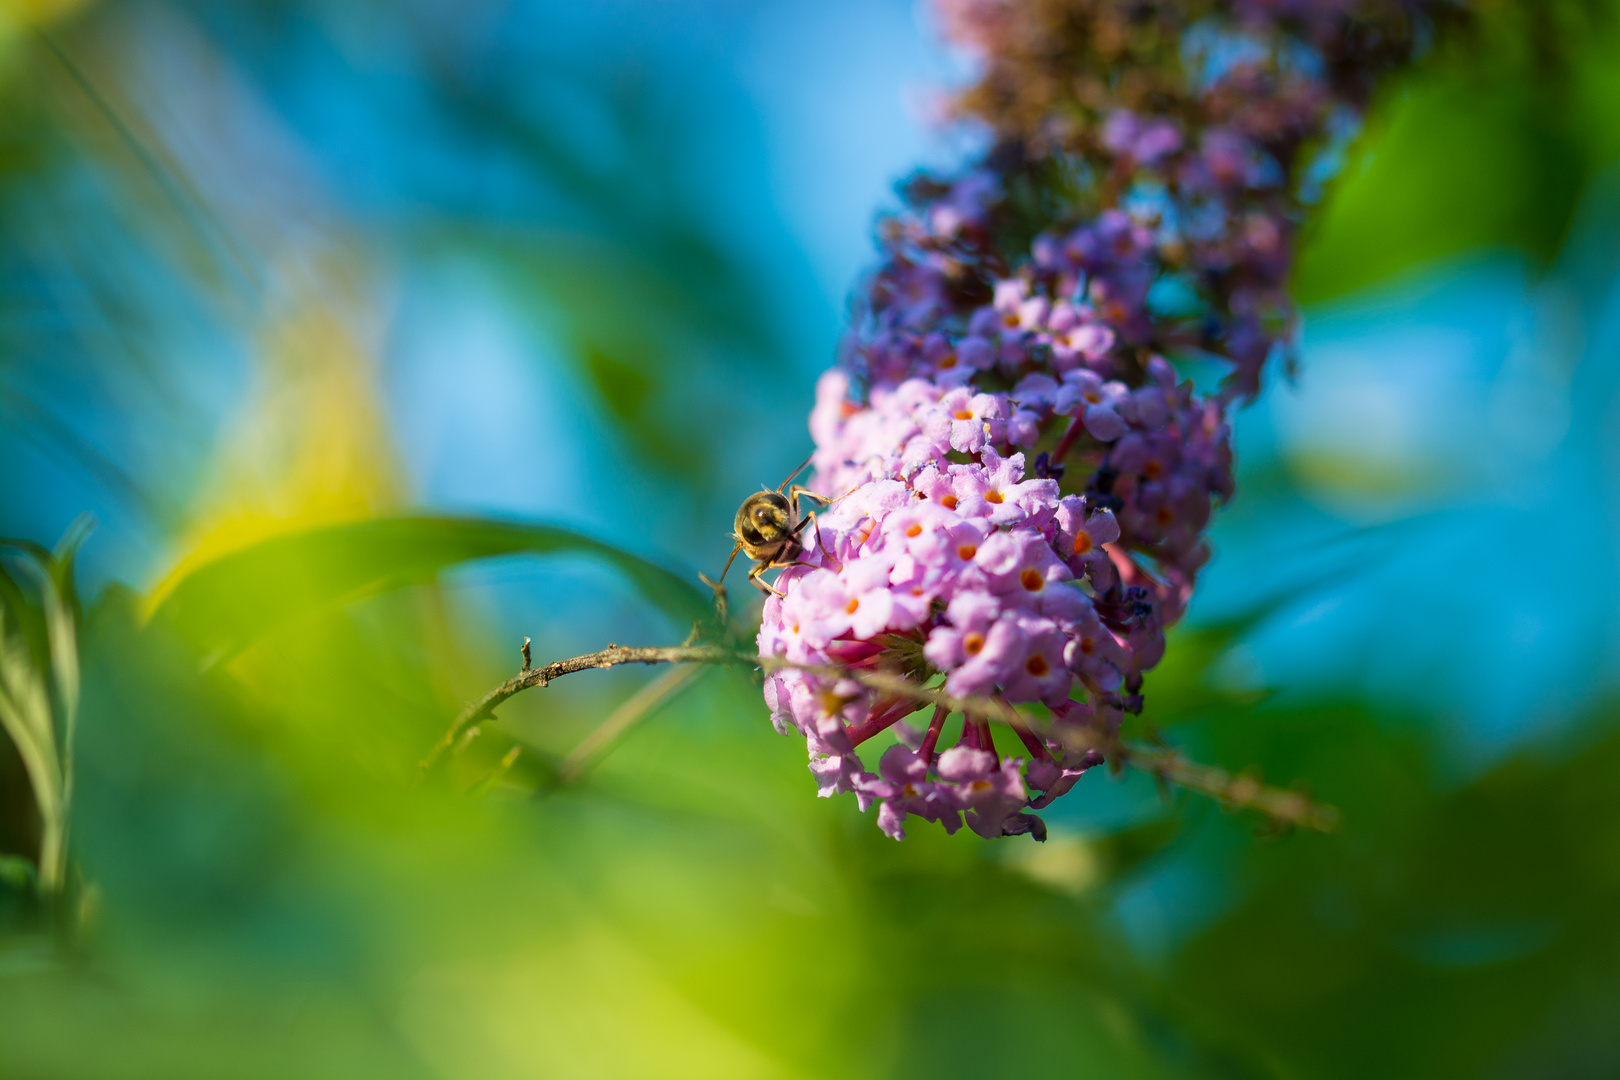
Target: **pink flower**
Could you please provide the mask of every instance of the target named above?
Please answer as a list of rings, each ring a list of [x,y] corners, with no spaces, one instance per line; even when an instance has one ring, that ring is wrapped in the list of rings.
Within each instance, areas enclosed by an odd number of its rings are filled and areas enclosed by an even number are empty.
[[[1115,332],[1104,323],[1088,321],[1080,323],[1053,335],[1051,345],[1053,352],[1055,369],[1061,372],[1068,372],[1083,362],[1102,360],[1113,347],[1116,339]]]
[[[986,635],[1003,610],[998,599],[986,592],[969,589],[957,592],[946,609],[947,623],[932,630],[924,649],[925,658],[938,669],[948,671],[959,668],[967,661],[979,656],[986,644]]]
[[[898,838],[913,815],[998,836],[1045,830],[1033,815],[1100,760],[1086,741],[1141,707],[1143,676],[1164,655],[1166,626],[1184,611],[1209,552],[1209,515],[1233,491],[1229,405],[1258,394],[1263,368],[1288,347],[1297,325],[1286,289],[1301,211],[1303,148],[1324,145],[1366,99],[1371,77],[1415,47],[1371,8],[1338,0],[1239,0],[1209,16],[1255,55],[1179,68],[1197,50],[1167,21],[1160,49],[1097,60],[1083,106],[1060,70],[1078,27],[1032,22],[1028,5],[1002,0],[941,0],[946,27],[976,51],[998,91],[986,101],[1053,102],[1050,113],[1018,117],[1039,135],[1018,161],[993,152],[956,175],[916,175],[903,186],[903,208],[879,226],[883,260],[861,288],[839,370],[821,378],[811,416],[816,490],[838,501],[819,510],[797,565],[779,572],[757,638],[761,653],[857,671],[938,672],[948,693],[1046,703],[1054,718],[1045,743],[1021,728],[1032,761],[997,760],[980,714],[970,718],[956,747],[939,749],[944,713],[913,746],[884,753],[878,775],[864,771],[856,751],[914,703],[844,680],[780,670],[765,680],[774,726],[805,733],[819,789],[881,800],[879,826]],[[1217,390],[1198,389],[1154,350],[1170,348],[1227,365]],[[1180,81],[1188,97],[1169,115],[1129,88],[1159,73]],[[1440,0],[1388,0],[1421,15]],[[1035,71],[1048,98],[1020,94]],[[974,106],[996,128],[999,104]],[[1024,448],[1042,465],[1026,478]]]
[[[864,770],[862,763],[850,745],[842,724],[836,717],[826,717],[807,736],[810,759],[809,767],[818,784],[818,796],[825,797],[840,793],[855,793],[860,811],[864,812],[874,799],[867,789],[869,782],[878,779]]]
[[[1090,514],[1084,497],[1068,496],[1059,501],[1055,516],[1057,526],[1056,541],[1058,552],[1066,558],[1083,558],[1100,555],[1102,545],[1118,541],[1120,533],[1119,524],[1110,510],[1103,509]]]
[[[1079,677],[1087,687],[1100,692],[1112,692],[1119,689],[1125,673],[1134,669],[1132,658],[1102,623],[1093,611],[1079,619],[1067,637],[1063,657],[1065,667]]]
[[[1103,130],[1103,144],[1118,154],[1131,158],[1138,164],[1151,167],[1181,148],[1182,139],[1174,124],[1163,118],[1145,119],[1127,110],[1117,110],[1108,117]]]
[[[1005,405],[1002,399],[995,395],[980,393],[976,394],[966,387],[949,391],[940,398],[936,408],[929,413],[923,425],[924,433],[939,446],[963,452],[977,453],[985,449],[1004,432]]]
[[[993,525],[1004,525],[1027,521],[1037,525],[1049,519],[1058,498],[1058,484],[1051,480],[1024,480],[1024,455],[1020,453],[1004,459],[988,447],[981,456],[983,466],[951,466],[960,512],[967,516],[986,517]]]
[[[963,660],[948,674],[945,686],[949,693],[964,696],[978,696],[992,694],[1024,661],[1028,647],[1025,632],[1014,617],[1002,616],[982,632],[970,629],[962,631],[960,648]],[[930,645],[938,655],[944,648],[943,642],[937,647],[931,637]]]
[[[905,746],[897,744],[886,751],[880,762],[880,773],[887,786],[878,817],[879,828],[896,840],[904,839],[904,821],[909,814],[942,824],[948,834],[954,834],[961,826],[961,817],[951,791],[928,780],[928,765],[917,753]]]
[[[1130,411],[1131,396],[1129,389],[1122,383],[1104,381],[1092,371],[1082,368],[1064,373],[1062,389],[1055,395],[1054,410],[1065,415],[1080,411],[1087,431],[1100,441],[1111,442],[1120,438],[1130,429],[1124,412]]]
[[[1104,756],[1097,750],[1068,751],[1059,759],[1048,758],[1032,763],[1026,773],[1029,785],[1042,791],[1041,795],[1028,803],[1032,809],[1042,809],[1060,796],[1067,793],[1084,773],[1104,762]]]
[[[1047,619],[1016,616],[1023,635],[1023,656],[1011,669],[1003,683],[1003,694],[1010,703],[1038,701],[1050,704],[1068,701],[1074,677],[1064,663],[1066,636],[1057,624]]]
[[[885,521],[883,532],[885,550],[894,554],[894,566],[889,581],[898,590],[917,590],[916,595],[936,596],[954,589],[956,580],[977,555],[989,532],[987,522],[965,519],[930,500],[890,515]]]
[[[888,587],[893,561],[880,555],[846,562],[842,571],[816,570],[809,573],[785,603],[798,616],[806,641],[822,646],[847,632],[858,639],[870,639],[887,627],[893,612],[893,596]]]
[[[939,757],[938,770],[940,777],[949,784],[951,797],[956,807],[965,811],[967,824],[980,836],[994,838],[1001,836],[1004,823],[1027,803],[1028,798],[1020,773],[1021,762],[1017,759],[1006,759],[998,764],[991,752],[959,746],[943,752]]]
[[[1070,580],[1073,575],[1040,533],[1024,530],[994,533],[985,540],[977,554],[974,565],[985,574],[990,590],[1000,597],[1005,606],[1035,610],[1051,584]]]

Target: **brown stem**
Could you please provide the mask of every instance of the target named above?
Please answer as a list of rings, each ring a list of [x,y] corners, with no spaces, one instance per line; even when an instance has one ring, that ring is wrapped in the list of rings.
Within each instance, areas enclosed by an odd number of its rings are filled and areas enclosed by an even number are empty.
[[[1268,786],[1252,775],[1232,775],[1219,767],[1202,765],[1185,759],[1178,751],[1122,746],[1124,763],[1164,782],[1199,792],[1229,806],[1257,811],[1279,825],[1330,833],[1338,828],[1341,818],[1336,807],[1316,802],[1302,792]]]
[[[1013,709],[1015,719],[1009,719],[1009,724],[1026,747],[1037,760],[1050,760],[1051,756],[1044,743],[1032,730],[1022,716]],[[1006,704],[1005,699],[998,693],[997,700]]]
[[[945,706],[941,705],[936,707],[935,711],[926,734],[918,751],[918,757],[931,766],[933,762],[935,750],[949,711]]]
[[[494,689],[459,715],[420,767],[423,776],[444,756],[462,734],[508,698],[528,688],[545,685],[564,674],[627,663],[715,664],[757,668],[767,674],[793,669],[831,679],[847,679],[881,693],[937,707],[925,746],[931,749],[948,712],[963,712],[976,727],[993,718],[1016,729],[1028,724],[1011,704],[994,698],[960,697],[918,685],[902,676],[884,671],[859,671],[837,666],[801,663],[778,656],[764,657],[719,646],[697,644],[672,647],[624,647],[616,646],[523,672]],[[1251,776],[1235,776],[1222,769],[1189,761],[1177,751],[1130,745],[1104,729],[1084,728],[1067,734],[1066,743],[1077,749],[1096,749],[1109,759],[1150,774],[1162,782],[1188,788],[1232,806],[1259,812],[1280,826],[1330,832],[1338,828],[1339,814],[1335,808],[1315,802],[1302,793],[1268,786]]]
[[[1000,767],[1001,761],[999,753],[996,748],[988,717],[982,714],[970,714],[967,718],[967,723],[971,725],[975,733],[978,749],[991,753],[996,769]],[[1012,706],[1008,706],[1003,720],[1010,726],[1014,725],[1018,715]]]
[[[564,675],[591,669],[604,668],[630,663],[709,663],[734,664],[740,662],[739,654],[732,650],[712,645],[629,647],[610,645],[605,649],[523,671],[490,691],[462,711],[419,766],[419,774],[425,777],[454,746],[458,738],[477,722],[492,717],[495,709],[515,694],[533,687],[545,687],[551,681]]]
[[[866,741],[892,726],[905,716],[916,710],[916,701],[906,696],[902,696],[897,700],[887,703],[881,708],[875,708],[865,721],[847,728],[846,733],[853,748],[857,747]]]

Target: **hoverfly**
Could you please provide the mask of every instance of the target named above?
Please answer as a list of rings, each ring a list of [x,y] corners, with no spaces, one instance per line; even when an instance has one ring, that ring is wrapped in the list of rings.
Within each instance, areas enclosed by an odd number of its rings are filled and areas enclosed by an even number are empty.
[[[814,511],[800,517],[799,498],[809,497],[825,504],[834,501],[796,484],[784,494],[783,489],[811,463],[808,458],[775,489],[766,489],[752,495],[743,502],[736,514],[733,534],[736,544],[721,576],[722,580],[740,551],[755,563],[747,579],[763,592],[783,596],[781,592],[761,579],[767,570],[795,565],[804,548],[799,536],[805,527],[817,523]]]

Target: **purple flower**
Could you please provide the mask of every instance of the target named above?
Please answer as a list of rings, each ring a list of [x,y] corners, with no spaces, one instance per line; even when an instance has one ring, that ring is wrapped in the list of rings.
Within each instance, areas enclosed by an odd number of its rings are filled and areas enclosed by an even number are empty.
[[[1085,322],[1053,334],[1051,345],[1053,351],[1055,368],[1060,371],[1070,371],[1077,364],[1088,361],[1098,361],[1104,358],[1115,344],[1115,332],[1104,324],[1097,322]]]
[[[975,372],[986,370],[994,365],[996,357],[995,346],[988,337],[977,335],[969,335],[960,342],[957,349],[957,355],[960,363],[966,370]]]
[[[1004,823],[1029,801],[1020,772],[1021,762],[1017,759],[1006,759],[998,764],[993,753],[958,745],[940,755],[937,772],[950,786],[951,798],[956,807],[966,812],[966,822],[973,831],[986,838],[1001,837]]]
[[[1079,411],[1087,431],[1100,441],[1111,442],[1126,434],[1130,426],[1123,413],[1133,411],[1130,390],[1122,383],[1115,381],[1106,382],[1090,370],[1082,368],[1065,373],[1062,386],[1055,395],[1053,407],[1058,413],[1067,415]]]
[[[977,454],[990,446],[1004,428],[1005,405],[999,396],[981,393],[976,394],[966,387],[952,390],[941,397],[936,408],[929,416],[924,426],[925,434],[942,448]]]
[[[1122,683],[1124,674],[1134,669],[1132,653],[1126,651],[1093,611],[1078,620],[1068,637],[1064,647],[1064,664],[1089,688],[1099,692],[1114,692]]]
[[[1098,556],[1103,545],[1117,541],[1120,535],[1120,528],[1112,512],[1106,509],[1090,512],[1084,497],[1068,496],[1060,501],[1055,514],[1057,550],[1066,558],[1082,558]]]
[[[1109,116],[1103,130],[1103,143],[1107,148],[1144,166],[1152,166],[1181,148],[1181,137],[1174,124],[1165,118],[1144,119],[1127,110],[1117,110]]]
[[[946,622],[933,629],[924,648],[924,657],[939,670],[950,671],[979,656],[986,644],[986,635],[1002,611],[999,599],[986,592],[970,589],[957,592],[946,609]]]
[[[1002,686],[1002,692],[1008,701],[1014,703],[1038,701],[1050,704],[1068,701],[1074,678],[1065,663],[1064,655],[1067,638],[1059,626],[1051,620],[1020,615],[1015,617],[1023,636],[1023,655],[1012,667]]]
[[[1297,321],[1286,289],[1300,217],[1303,153],[1343,134],[1380,74],[1419,48],[1409,29],[1442,11],[1442,0],[1242,0],[1204,12],[1197,23],[1246,46],[1207,56],[1167,19],[1155,50],[1100,51],[1091,21],[1037,22],[1029,5],[1000,0],[937,0],[947,31],[979,53],[990,92],[961,100],[1022,156],[996,152],[955,176],[916,175],[903,186],[904,208],[879,223],[882,261],[858,294],[839,367],[820,378],[811,415],[816,491],[830,498],[795,565],[779,572],[756,639],[761,653],[824,667],[942,675],[949,694],[1046,703],[1054,719],[1045,741],[1020,727],[1031,761],[997,760],[983,715],[968,717],[957,746],[939,749],[943,714],[910,747],[886,751],[878,775],[864,771],[857,749],[916,703],[874,692],[857,679],[780,669],[764,682],[773,725],[804,734],[820,791],[880,800],[879,826],[898,839],[911,815],[991,836],[1045,831],[1034,815],[1100,760],[1085,741],[1140,706],[1144,675],[1163,657],[1166,628],[1183,613],[1210,552],[1206,532],[1213,508],[1233,494],[1230,405],[1258,394],[1267,364],[1288,356]],[[1208,357],[1227,366],[1224,384],[1208,393],[1181,379],[1165,355]],[[1026,249],[1007,246],[1033,219],[1037,233]],[[1024,449],[1040,456],[1039,476],[1026,477]]]
[[[974,565],[985,574],[990,591],[997,595],[1005,606],[1036,610],[1051,585],[1069,580],[1074,575],[1040,533],[1020,530],[1016,532],[996,532],[989,536],[979,548]]]
[[[1037,479],[1024,480],[1024,455],[1019,452],[1003,459],[988,447],[982,456],[983,467],[952,466],[960,512],[966,515],[986,517],[993,525],[1003,525],[1032,520],[1037,524],[1050,517],[1058,497],[1057,481]]]
[[[921,590],[916,594],[932,597],[953,589],[962,572],[975,558],[988,533],[987,522],[961,517],[931,500],[891,514],[885,519],[882,531],[885,550],[895,555],[889,582],[899,591]]]
[[[914,750],[898,744],[886,750],[880,762],[880,773],[887,786],[878,817],[879,828],[896,840],[904,839],[904,823],[907,816],[912,815],[940,823],[949,834],[954,834],[961,826],[960,812],[949,790],[928,780],[928,764]]]
[[[1031,764],[1027,772],[1028,783],[1043,792],[1029,803],[1032,809],[1042,809],[1057,798],[1067,793],[1085,772],[1103,763],[1104,757],[1098,750],[1068,751],[1059,759],[1045,758]]]
[[[869,790],[869,781],[877,779],[865,771],[859,758],[851,747],[843,725],[836,717],[825,717],[807,736],[810,759],[809,767],[818,784],[818,796],[825,797],[840,793],[855,793],[861,811],[865,812],[874,797]]]
[[[1010,395],[1011,399],[1020,406],[1039,413],[1051,410],[1060,392],[1059,382],[1050,375],[1040,372],[1034,372],[1025,377],[1015,386]]]
[[[949,693],[966,696],[989,695],[1008,680],[1023,662],[1028,648],[1027,635],[1014,616],[1003,616],[990,625],[983,633],[972,629],[962,630],[960,648],[962,660],[948,675],[945,686]],[[929,646],[935,655],[944,654],[944,642],[937,646],[931,636]]]

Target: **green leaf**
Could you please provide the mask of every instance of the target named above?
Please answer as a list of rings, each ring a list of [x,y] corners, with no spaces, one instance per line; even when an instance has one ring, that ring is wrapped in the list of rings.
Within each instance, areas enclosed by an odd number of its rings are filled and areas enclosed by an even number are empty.
[[[444,568],[468,561],[518,553],[591,555],[621,571],[646,597],[679,623],[710,617],[708,596],[671,572],[640,557],[563,527],[468,518],[399,517],[324,528],[272,538],[200,566],[177,582],[153,611],[152,620],[163,620],[194,644],[221,657],[236,654],[275,628],[305,613],[433,579]]]
[[[22,635],[8,632],[4,608],[0,606],[0,727],[16,748],[32,787],[41,820],[40,873],[42,887],[54,892],[61,885],[64,866],[66,826],[66,810],[63,769],[56,738],[47,683]]]
[[[49,579],[44,590],[44,607],[52,670],[63,714],[63,747],[71,747],[80,693],[80,671],[77,628],[78,616],[74,579],[75,563],[78,551],[94,527],[94,518],[82,514],[72,525],[49,557],[39,559],[41,568]],[[71,778],[70,763],[66,771]]]

